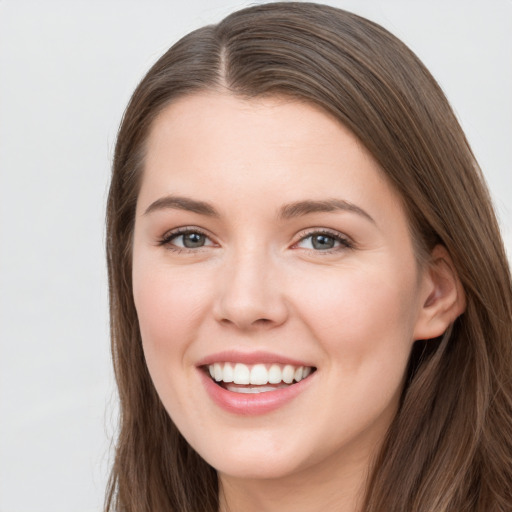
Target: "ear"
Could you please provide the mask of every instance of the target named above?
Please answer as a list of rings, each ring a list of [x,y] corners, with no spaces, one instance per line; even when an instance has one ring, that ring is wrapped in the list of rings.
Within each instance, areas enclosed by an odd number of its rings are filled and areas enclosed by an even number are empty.
[[[455,320],[460,315],[465,311],[466,305],[465,293],[450,255],[444,246],[438,244],[432,251],[430,260],[425,267],[422,280],[420,301],[422,305],[415,325],[414,340],[431,339],[442,335]]]

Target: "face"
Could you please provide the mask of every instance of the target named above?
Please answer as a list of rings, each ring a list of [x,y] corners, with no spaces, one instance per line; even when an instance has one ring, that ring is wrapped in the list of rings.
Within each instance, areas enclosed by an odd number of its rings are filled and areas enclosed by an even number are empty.
[[[222,93],[204,93],[181,98],[163,111],[154,124],[148,140],[146,163],[137,206],[133,250],[133,289],[145,354],[152,380],[169,415],[194,449],[222,474],[243,478],[276,478],[368,460],[381,441],[395,413],[421,307],[421,274],[414,255],[407,219],[399,199],[368,152],[345,127],[315,106],[281,98],[244,100]]]

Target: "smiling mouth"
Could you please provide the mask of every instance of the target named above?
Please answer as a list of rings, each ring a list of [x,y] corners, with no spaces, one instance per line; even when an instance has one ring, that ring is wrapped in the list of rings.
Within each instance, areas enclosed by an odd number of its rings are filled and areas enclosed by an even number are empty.
[[[305,379],[315,371],[316,367],[304,366],[284,365],[275,363],[273,364],[260,364],[248,365],[241,363],[219,362],[204,367],[214,382],[223,388],[231,392],[248,394],[253,393],[263,393],[289,387]]]

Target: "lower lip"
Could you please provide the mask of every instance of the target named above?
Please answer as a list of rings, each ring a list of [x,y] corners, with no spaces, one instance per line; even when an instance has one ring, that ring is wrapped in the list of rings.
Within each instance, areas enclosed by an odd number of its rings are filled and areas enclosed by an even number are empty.
[[[211,399],[220,407],[228,412],[240,415],[255,415],[268,413],[277,409],[287,404],[308,387],[314,374],[299,382],[284,388],[280,388],[273,391],[249,394],[232,392],[215,383],[203,370],[199,369],[204,386]]]

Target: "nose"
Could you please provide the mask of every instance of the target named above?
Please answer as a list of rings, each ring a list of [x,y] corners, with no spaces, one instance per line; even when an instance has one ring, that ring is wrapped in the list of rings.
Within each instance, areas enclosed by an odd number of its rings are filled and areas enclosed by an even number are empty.
[[[226,325],[236,326],[240,330],[257,330],[275,327],[284,323],[288,317],[288,307],[284,295],[282,275],[270,256],[261,251],[236,256],[229,261],[218,275],[218,282],[214,313],[216,320]]]

